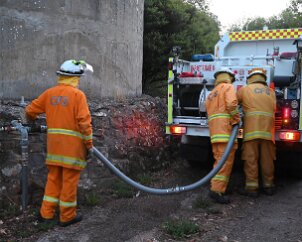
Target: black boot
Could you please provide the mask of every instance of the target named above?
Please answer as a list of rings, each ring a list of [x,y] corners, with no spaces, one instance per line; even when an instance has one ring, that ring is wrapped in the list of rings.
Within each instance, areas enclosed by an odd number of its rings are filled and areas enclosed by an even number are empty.
[[[209,196],[214,202],[222,204],[226,204],[230,203],[230,200],[228,196],[227,196],[223,193],[219,193],[212,191],[210,191],[209,194]]]
[[[243,188],[239,188],[241,189],[238,189],[238,193],[241,195],[247,196],[250,197],[256,198],[260,195],[259,194],[258,190],[254,189],[255,190],[248,190]]]
[[[36,220],[39,220],[37,221],[42,223],[43,222],[53,222],[54,220],[54,218],[48,218],[50,219],[44,218],[42,217],[40,213],[39,211],[36,216]]]
[[[83,217],[82,216],[82,215],[77,214],[75,218],[69,221],[65,222],[59,222],[59,224],[61,227],[65,227],[79,222],[81,221]]]
[[[270,196],[274,195],[276,192],[276,191],[275,187],[264,187],[263,190],[264,194]]]

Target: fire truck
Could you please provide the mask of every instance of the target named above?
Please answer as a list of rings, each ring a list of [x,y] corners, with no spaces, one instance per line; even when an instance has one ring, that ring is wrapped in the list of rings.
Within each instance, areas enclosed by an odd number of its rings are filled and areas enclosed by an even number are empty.
[[[226,33],[215,45],[214,54],[194,54],[191,60],[184,60],[179,58],[180,48],[174,47],[174,56],[169,59],[168,88],[168,116],[166,124],[166,134],[180,136],[181,153],[190,161],[207,161],[211,156],[211,146],[209,137],[208,120],[205,108],[205,99],[214,87],[214,73],[222,67],[227,67],[235,73],[234,87],[237,90],[246,84],[246,78],[251,68],[261,68],[267,71],[267,84],[275,90],[277,101],[277,110],[275,114],[275,136],[277,148],[292,151],[302,151],[302,108],[301,101],[302,43],[302,28],[282,29],[270,29],[264,28],[263,30]],[[242,130],[240,129],[237,137],[242,138]]]

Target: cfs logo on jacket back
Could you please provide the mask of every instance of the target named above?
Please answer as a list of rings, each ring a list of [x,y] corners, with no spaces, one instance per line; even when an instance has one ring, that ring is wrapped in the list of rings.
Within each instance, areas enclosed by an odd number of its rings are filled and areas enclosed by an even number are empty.
[[[55,106],[59,105],[66,106],[68,105],[68,97],[66,96],[52,96],[50,101],[51,105]]]

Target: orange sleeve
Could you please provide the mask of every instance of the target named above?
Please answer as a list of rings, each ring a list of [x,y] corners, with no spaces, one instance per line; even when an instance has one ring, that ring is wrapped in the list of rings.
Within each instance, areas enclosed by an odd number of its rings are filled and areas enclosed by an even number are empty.
[[[77,108],[76,117],[77,122],[80,129],[81,134],[84,135],[85,139],[84,143],[85,143],[87,149],[88,149],[92,148],[93,144],[92,134],[92,130],[91,117],[87,101],[86,97],[84,93],[79,93],[80,95],[79,100],[79,104]]]
[[[31,120],[35,120],[39,114],[45,113],[45,107],[47,95],[47,91],[43,92],[38,98],[32,101],[26,108],[26,113],[27,117]]]
[[[231,84],[226,87],[225,96],[226,109],[231,116],[231,125],[233,125],[240,122],[240,116],[238,108],[238,102],[234,88]]]

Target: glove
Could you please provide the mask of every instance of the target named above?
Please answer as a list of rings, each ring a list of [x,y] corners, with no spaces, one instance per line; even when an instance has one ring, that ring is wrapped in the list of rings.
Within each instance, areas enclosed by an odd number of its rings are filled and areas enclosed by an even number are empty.
[[[92,160],[93,156],[93,149],[91,148],[87,150],[86,161],[87,162],[91,162],[93,159]]]

